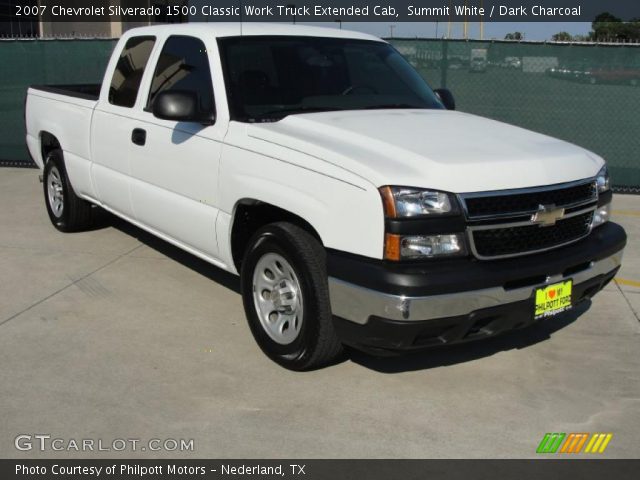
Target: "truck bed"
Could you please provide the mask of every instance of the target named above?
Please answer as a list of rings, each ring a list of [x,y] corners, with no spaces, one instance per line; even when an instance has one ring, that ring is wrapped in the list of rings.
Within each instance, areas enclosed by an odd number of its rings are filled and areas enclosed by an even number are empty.
[[[97,101],[99,98],[101,86],[100,84],[74,84],[70,85],[36,85],[29,87],[33,89],[51,93],[89,100]]]
[[[28,90],[25,109],[26,133],[26,139],[30,154],[39,167],[43,168],[44,164],[40,145],[42,132],[46,132],[58,138],[64,138],[65,158],[67,169],[77,176],[87,175],[86,171],[76,172],[79,166],[86,166],[91,157],[90,141],[92,116],[99,99],[100,84],[77,84],[75,85],[51,85],[33,86]]]

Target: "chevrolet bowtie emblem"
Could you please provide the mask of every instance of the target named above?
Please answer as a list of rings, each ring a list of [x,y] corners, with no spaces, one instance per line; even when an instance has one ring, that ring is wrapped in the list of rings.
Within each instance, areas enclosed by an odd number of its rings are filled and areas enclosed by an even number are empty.
[[[565,208],[556,208],[555,205],[540,205],[537,212],[531,217],[531,222],[538,224],[541,226],[551,226],[555,225],[557,221],[564,218],[565,212]]]

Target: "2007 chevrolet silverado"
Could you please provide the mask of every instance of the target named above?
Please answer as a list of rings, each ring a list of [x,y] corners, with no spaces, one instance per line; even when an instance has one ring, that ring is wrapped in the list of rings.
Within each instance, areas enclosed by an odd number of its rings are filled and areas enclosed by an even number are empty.
[[[26,102],[27,143],[32,157],[43,171],[45,203],[53,226],[64,232],[87,228],[97,205],[221,268],[240,275],[245,312],[257,343],[270,358],[293,370],[317,368],[336,360],[345,344],[379,354],[484,338],[550,318],[592,297],[612,279],[620,267],[626,236],[623,228],[609,221],[612,192],[605,162],[597,155],[571,144],[499,122],[455,111],[453,96],[446,90],[433,90],[393,47],[378,38],[359,33],[310,27],[252,23],[154,26],[128,31],[118,43],[101,85],[31,87]]]

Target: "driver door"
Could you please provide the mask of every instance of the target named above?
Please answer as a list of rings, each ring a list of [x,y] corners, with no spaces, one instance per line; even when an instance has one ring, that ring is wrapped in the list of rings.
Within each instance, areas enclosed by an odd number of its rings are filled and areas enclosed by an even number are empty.
[[[218,172],[223,140],[227,127],[219,122],[207,126],[190,122],[177,122],[158,119],[152,113],[153,100],[158,93],[166,91],[191,91],[198,95],[201,110],[209,112],[215,116],[215,103],[209,54],[204,43],[199,38],[183,36],[170,36],[164,43],[156,64],[145,108],[138,111],[133,127],[144,135],[144,145],[133,144],[131,159],[131,193],[133,208],[139,221],[159,233],[209,258],[218,258],[215,224],[218,213]]]

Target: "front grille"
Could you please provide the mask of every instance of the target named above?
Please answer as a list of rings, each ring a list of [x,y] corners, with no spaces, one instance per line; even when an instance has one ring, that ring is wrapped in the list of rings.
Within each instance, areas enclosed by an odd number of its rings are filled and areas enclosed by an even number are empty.
[[[471,234],[475,254],[480,258],[485,258],[509,256],[525,254],[557,247],[579,240],[589,234],[593,217],[593,210],[557,222],[554,226],[542,227],[538,225],[513,226],[501,228],[497,226],[489,229],[473,230]]]
[[[563,207],[594,202],[597,198],[597,189],[594,181],[589,181],[584,183],[567,187],[551,188],[546,188],[535,191],[528,191],[520,193],[507,192],[475,196],[471,194],[464,198],[467,214],[470,219],[485,217],[512,215],[536,212],[540,205],[554,205],[558,207]]]

